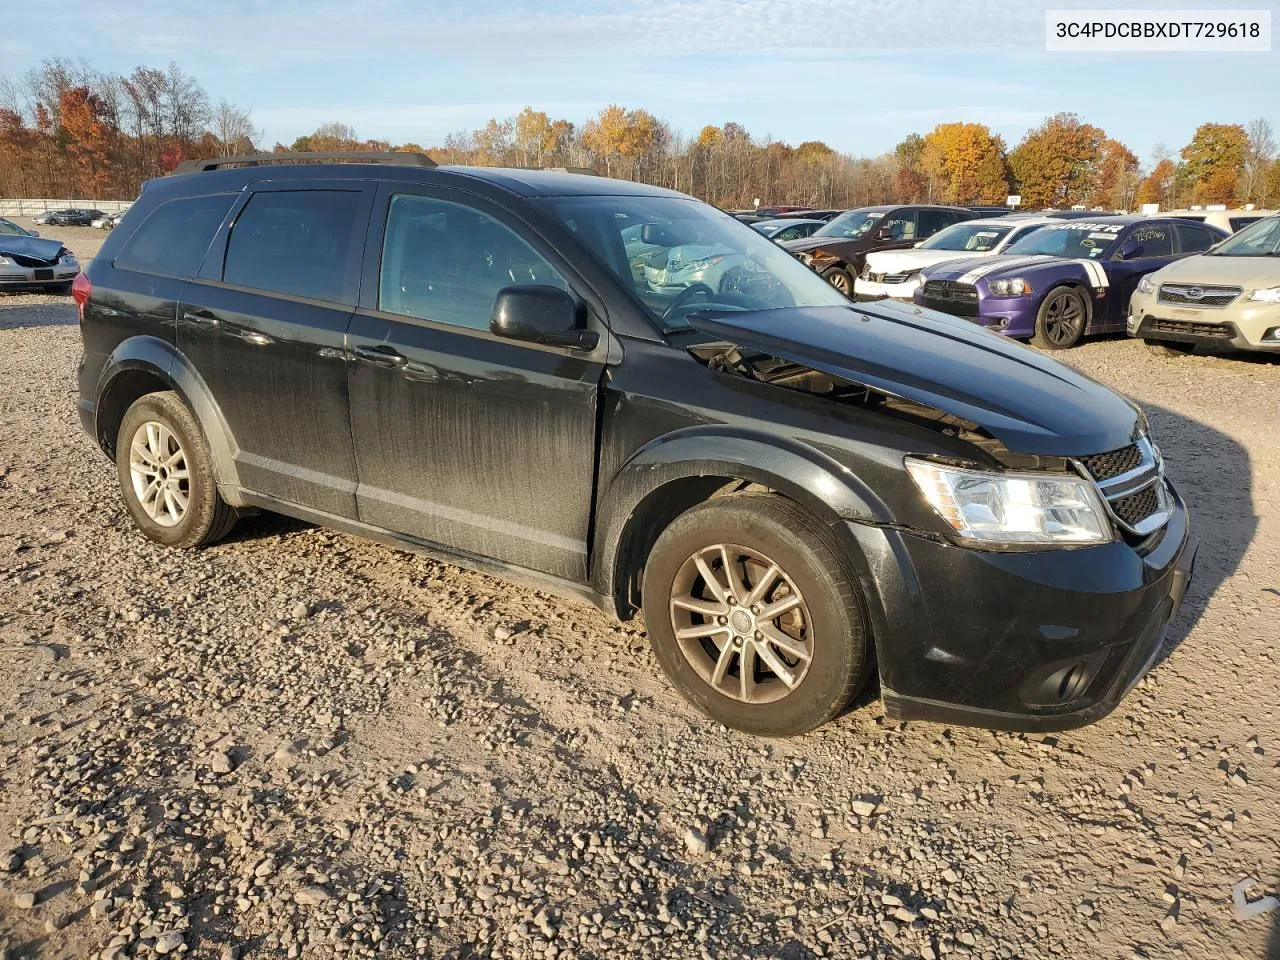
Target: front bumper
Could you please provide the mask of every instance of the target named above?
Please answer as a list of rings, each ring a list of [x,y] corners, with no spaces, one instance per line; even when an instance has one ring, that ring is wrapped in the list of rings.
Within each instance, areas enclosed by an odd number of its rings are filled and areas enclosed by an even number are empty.
[[[888,298],[904,300],[912,300],[915,293],[921,283],[917,280],[900,283],[889,283],[866,280],[859,277],[854,280],[854,294],[856,299],[869,300]]]
[[[1001,553],[964,548],[904,531],[851,523],[846,526],[867,566],[861,580],[876,636],[886,716],[900,720],[916,719],[1010,730],[1053,731],[1089,724],[1111,712],[1157,658],[1167,626],[1176,615],[1191,576],[1196,548],[1185,506],[1174,492],[1175,509],[1167,525],[1137,548],[1121,541],[1090,548]]]
[[[39,287],[72,282],[80,269],[79,265],[67,265],[59,264],[48,268],[34,268],[19,266],[8,266],[0,267],[0,289]]]
[[[1280,352],[1280,305],[1245,301],[1239,301],[1221,309],[1181,307],[1159,302],[1155,293],[1145,294],[1136,291],[1130,301],[1126,329],[1130,336],[1152,341],[1166,341],[1197,344],[1216,344],[1251,351]]]

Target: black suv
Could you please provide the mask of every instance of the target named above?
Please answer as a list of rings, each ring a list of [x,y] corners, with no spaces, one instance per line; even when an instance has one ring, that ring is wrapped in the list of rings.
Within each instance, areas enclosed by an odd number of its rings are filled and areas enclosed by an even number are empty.
[[[807,238],[784,242],[782,246],[848,297],[852,297],[855,277],[861,274],[868,253],[881,250],[909,248],[930,237],[940,230],[959,222],[976,219],[982,216],[967,208],[931,205],[879,205],[848,210],[833,218]]]
[[[401,154],[367,163],[200,162],[148,185],[74,287],[83,338],[79,407],[85,428],[116,465],[125,503],[140,530],[158,543],[190,548],[227,534],[240,511],[274,510],[588,600],[620,617],[642,610],[658,663],[687,698],[722,723],[768,736],[798,733],[834,717],[864,685],[875,663],[888,716],[1047,730],[1086,723],[1108,712],[1150,664],[1185,589],[1193,556],[1188,517],[1135,405],[1066,367],[954,318],[891,302],[854,306],[776,245],[723,212],[675,192],[583,174],[436,166],[427,158]],[[1123,498],[1141,498],[1148,521],[1139,537],[1115,513]],[[646,279],[659,250],[668,258],[658,286]],[[641,246],[647,271],[632,269]]]

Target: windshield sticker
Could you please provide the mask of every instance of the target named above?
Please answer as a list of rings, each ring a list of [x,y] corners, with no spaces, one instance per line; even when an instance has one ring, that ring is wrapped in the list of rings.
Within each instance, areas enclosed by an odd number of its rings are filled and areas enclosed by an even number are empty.
[[[1088,240],[1101,240],[1105,242],[1109,242],[1114,239],[1115,235],[1109,233],[1093,232],[1088,235]]]

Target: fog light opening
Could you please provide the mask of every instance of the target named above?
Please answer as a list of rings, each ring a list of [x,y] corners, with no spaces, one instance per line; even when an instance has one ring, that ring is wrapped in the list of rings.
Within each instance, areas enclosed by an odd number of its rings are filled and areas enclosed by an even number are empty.
[[[1087,672],[1084,663],[1076,663],[1063,672],[1058,687],[1058,700],[1065,702],[1076,698],[1083,690],[1087,677]]]

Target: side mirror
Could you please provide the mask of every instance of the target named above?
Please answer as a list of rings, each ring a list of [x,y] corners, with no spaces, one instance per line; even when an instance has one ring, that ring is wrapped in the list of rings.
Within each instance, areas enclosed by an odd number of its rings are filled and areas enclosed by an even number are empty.
[[[29,232],[31,236],[35,237],[39,237],[40,235],[38,231],[34,230],[30,230]]]
[[[1128,241],[1121,246],[1117,252],[1117,259],[1122,260],[1131,260],[1141,258],[1144,251],[1144,247],[1142,243],[1133,241]]]
[[[599,340],[598,333],[586,329],[585,311],[570,294],[556,287],[544,285],[512,285],[500,290],[495,300],[490,319],[490,332],[505,338],[588,351],[595,348]]]
[[[880,240],[889,240],[893,239],[892,234],[892,229],[888,226],[881,226],[877,232],[876,237]]]

